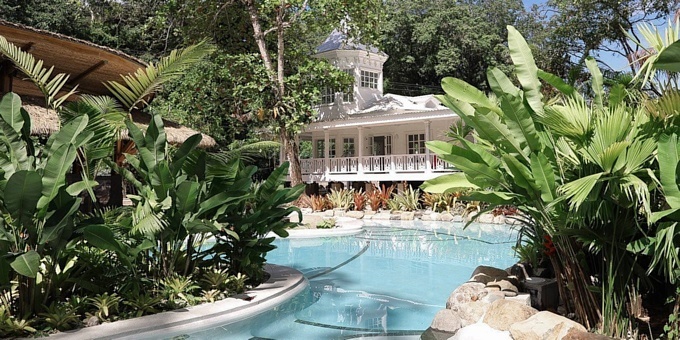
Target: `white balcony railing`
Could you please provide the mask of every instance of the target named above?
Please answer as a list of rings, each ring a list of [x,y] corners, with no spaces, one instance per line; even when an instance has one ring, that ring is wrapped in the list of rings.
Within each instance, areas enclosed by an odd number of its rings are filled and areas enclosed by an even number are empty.
[[[322,174],[326,172],[334,174],[355,174],[372,173],[425,172],[433,172],[452,171],[453,167],[444,161],[434,155],[430,155],[429,168],[426,154],[407,154],[402,155],[366,156],[362,157],[360,169],[359,164],[359,157],[348,157],[323,159],[319,158],[313,159],[302,159],[301,164],[302,174]]]

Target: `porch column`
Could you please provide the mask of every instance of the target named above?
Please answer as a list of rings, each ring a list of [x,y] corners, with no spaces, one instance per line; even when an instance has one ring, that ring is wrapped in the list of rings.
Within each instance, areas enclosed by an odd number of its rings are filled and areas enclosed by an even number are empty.
[[[432,168],[430,152],[429,148],[426,147],[425,151],[426,159],[426,173],[430,173],[432,172]],[[425,122],[425,140],[426,142],[430,141],[430,125],[431,121],[427,120]]]
[[[363,174],[363,153],[364,149],[363,142],[363,127],[359,125],[358,130],[358,174],[361,175]]]
[[[324,158],[323,162],[324,166],[324,174],[325,180],[327,180],[329,175],[330,169],[330,154],[329,150],[330,144],[329,132],[328,129],[324,129]]]

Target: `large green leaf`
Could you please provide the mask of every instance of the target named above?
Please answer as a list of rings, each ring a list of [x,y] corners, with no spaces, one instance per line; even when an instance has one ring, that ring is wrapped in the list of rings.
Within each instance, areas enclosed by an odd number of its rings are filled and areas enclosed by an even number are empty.
[[[165,199],[170,193],[170,191],[174,189],[175,183],[175,178],[172,174],[168,166],[167,162],[160,162],[149,175],[150,183],[156,193],[157,197],[161,200]]]
[[[458,191],[462,189],[479,188],[468,180],[464,173],[460,172],[451,174],[442,175],[432,179],[426,181],[419,187],[424,191],[432,193],[442,193]]]
[[[561,78],[557,76],[539,69],[538,72],[538,77],[543,80],[547,83],[554,87],[567,96],[572,97],[578,100],[583,100],[582,96],[578,92],[575,88],[568,84]]]
[[[19,274],[27,277],[34,278],[36,277],[39,269],[40,263],[40,256],[37,252],[33,250],[29,250],[29,251],[18,256],[9,265]]]
[[[535,191],[539,190],[538,186],[537,186],[530,170],[526,165],[522,163],[516,158],[510,155],[503,155],[504,165],[508,172],[514,179],[513,183],[526,190],[526,191],[532,199],[536,199]]]
[[[176,200],[177,208],[182,214],[186,214],[194,211],[196,205],[199,198],[199,183],[192,181],[185,181],[180,184],[177,189],[177,198]]]
[[[66,179],[66,175],[73,164],[77,155],[77,151],[75,146],[71,144],[63,144],[56,150],[51,153],[47,160],[43,170],[42,183],[42,197],[37,207],[40,209],[45,206],[54,198],[61,187],[65,185]]]
[[[550,202],[554,200],[555,196],[555,190],[556,186],[555,179],[555,173],[547,157],[542,152],[537,154],[532,154],[530,158],[531,162],[530,164],[532,173],[535,180],[541,191],[541,199],[546,202]]]
[[[51,136],[48,145],[51,151],[57,150],[63,145],[73,144],[77,147],[82,146],[92,135],[91,133],[83,134],[83,132],[86,128],[88,123],[88,115],[83,115],[75,117],[61,127],[59,131]]]
[[[667,135],[669,134],[664,134],[659,137],[658,154],[658,158],[660,178],[666,201],[671,208],[676,209],[680,209],[680,189],[678,186],[678,167],[680,160],[680,141],[677,134]]]
[[[85,238],[89,243],[98,248],[118,252],[125,252],[121,245],[116,239],[114,234],[110,228],[104,225],[89,225],[83,229],[83,234]]]
[[[442,89],[448,94],[461,101],[487,108],[497,113],[502,114],[499,107],[493,103],[489,99],[484,92],[481,91],[462,80],[450,77],[445,77],[441,83]]]
[[[522,196],[512,193],[508,192],[490,191],[474,191],[464,196],[466,200],[476,201],[480,201],[488,203],[494,205],[512,205],[516,202],[514,200]]]
[[[19,133],[24,125],[24,120],[21,114],[21,99],[17,94],[13,93],[6,93],[0,101],[0,117],[8,124],[13,128],[15,132]]]
[[[490,67],[487,71],[487,79],[492,90],[499,98],[505,95],[519,96],[520,91],[512,82],[504,72],[495,67]]]
[[[40,175],[34,171],[21,170],[13,174],[7,182],[4,195],[6,209],[14,219],[19,221],[23,226],[32,225],[32,219],[42,192],[42,180]]]
[[[602,73],[599,68],[595,59],[591,57],[586,57],[586,64],[591,74],[591,86],[593,93],[594,97],[593,101],[596,107],[603,108],[604,97],[603,78]]]
[[[563,194],[568,198],[571,209],[576,210],[592,194],[592,191],[598,181],[605,173],[597,173],[584,177],[583,177],[565,184],[558,188],[558,191]]]
[[[675,42],[663,49],[659,55],[654,63],[654,68],[674,72],[680,72],[680,40]]]
[[[177,150],[173,156],[173,157],[170,169],[172,170],[173,175],[176,175],[182,168],[185,161],[191,152],[195,150],[201,142],[202,138],[202,134],[195,134],[186,139],[182,144]]]
[[[523,153],[527,154],[534,152],[540,152],[542,148],[539,138],[536,132],[535,124],[531,116],[523,104],[522,100],[518,97],[505,95],[501,99],[501,107],[503,110],[505,117],[505,121],[508,127],[519,140],[524,140],[529,149]]]
[[[540,91],[541,85],[538,76],[538,70],[531,52],[531,50],[523,36],[512,26],[507,26],[508,32],[508,45],[511,57],[515,66],[516,73],[525,95],[525,99],[535,113],[541,115],[543,114],[543,106],[542,95]]]

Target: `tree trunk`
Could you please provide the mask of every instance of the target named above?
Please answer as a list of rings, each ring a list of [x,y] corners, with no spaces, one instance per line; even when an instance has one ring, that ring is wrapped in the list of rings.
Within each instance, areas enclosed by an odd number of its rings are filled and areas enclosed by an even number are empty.
[[[280,136],[282,145],[283,145],[285,154],[288,159],[290,164],[289,171],[291,182],[291,186],[295,186],[299,184],[303,183],[302,179],[298,146],[294,137],[289,135],[285,128],[286,127],[281,127],[281,131]]]

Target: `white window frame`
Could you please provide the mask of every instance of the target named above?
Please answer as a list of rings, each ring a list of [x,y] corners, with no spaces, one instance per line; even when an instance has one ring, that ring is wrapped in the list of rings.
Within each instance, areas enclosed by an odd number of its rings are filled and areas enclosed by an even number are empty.
[[[355,138],[353,137],[344,137],[343,140],[343,157],[355,157],[356,151],[355,142]]]
[[[334,138],[330,138],[329,141],[329,158],[335,158],[336,156],[336,142],[335,144],[336,139]]]
[[[314,152],[315,158],[325,158],[325,152],[324,143],[325,143],[324,139],[318,139],[315,141],[314,148]]]
[[[320,102],[321,105],[329,105],[334,103],[335,101],[335,93],[336,93],[333,89],[329,87],[325,87],[322,91],[321,93]]]
[[[380,76],[380,74],[376,72],[361,70],[360,75],[360,85],[361,87],[366,88],[377,89]]]
[[[408,134],[406,139],[407,141],[407,146],[408,154],[423,154],[426,152],[425,147],[425,133],[417,133],[413,134]]]

